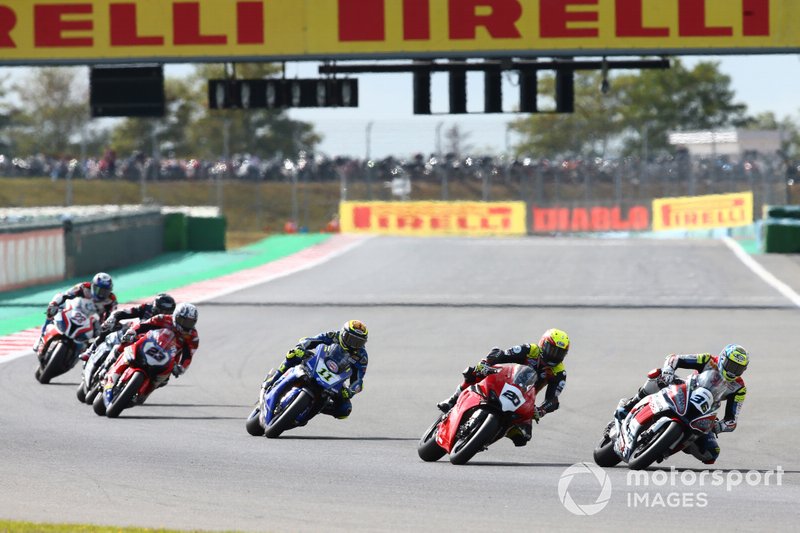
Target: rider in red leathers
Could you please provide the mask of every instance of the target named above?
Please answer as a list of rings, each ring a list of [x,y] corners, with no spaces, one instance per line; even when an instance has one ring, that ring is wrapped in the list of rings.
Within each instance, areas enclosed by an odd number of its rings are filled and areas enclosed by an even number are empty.
[[[485,377],[489,366],[504,363],[515,363],[531,366],[539,376],[536,387],[537,392],[546,386],[545,400],[536,410],[536,422],[545,415],[558,409],[559,405],[558,397],[564,389],[566,380],[566,372],[563,361],[569,350],[570,340],[566,332],[558,329],[548,329],[542,336],[538,344],[525,344],[516,346],[504,351],[494,347],[481,363],[473,367],[469,367],[463,372],[464,380],[451,397],[437,405],[445,414],[455,405],[462,391]],[[531,438],[531,422],[512,427],[506,435],[517,446],[525,446]]]
[[[129,361],[121,355],[127,346],[142,341],[148,331],[165,328],[174,331],[179,345],[180,352],[175,358],[173,367],[164,371],[151,381],[149,390],[139,397],[139,402],[143,403],[152,391],[166,385],[169,379],[170,371],[176,378],[184,373],[191,363],[193,356],[199,345],[199,336],[195,327],[198,315],[197,309],[193,304],[182,303],[177,305],[173,315],[158,315],[137,324],[127,331],[123,337],[120,345],[116,349],[117,359],[113,366],[109,369],[104,387],[104,400],[107,406],[112,400],[113,388],[120,377],[133,361]],[[138,346],[134,346],[132,353],[136,356]]]

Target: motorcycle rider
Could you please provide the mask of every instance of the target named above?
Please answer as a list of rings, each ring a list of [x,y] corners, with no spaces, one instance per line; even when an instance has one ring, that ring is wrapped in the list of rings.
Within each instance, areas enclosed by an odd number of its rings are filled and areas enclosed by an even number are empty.
[[[116,349],[116,361],[108,372],[104,386],[104,400],[107,406],[113,399],[113,388],[120,377],[133,361],[128,361],[126,357],[120,357],[126,347],[139,341],[148,331],[165,328],[171,330],[175,333],[180,352],[176,355],[174,364],[170,373],[177,378],[187,370],[199,345],[199,336],[195,327],[198,317],[197,307],[190,303],[180,303],[176,307],[172,315],[163,314],[154,316],[135,325],[126,331]],[[144,394],[139,396],[139,404],[143,403],[150,394],[157,388],[163,387],[168,383],[170,372],[168,371],[156,376],[151,382],[150,387]],[[134,348],[133,353],[136,358],[138,354]]]
[[[97,347],[102,344],[108,335],[114,332],[118,331],[125,326],[120,321],[133,319],[146,320],[158,314],[170,315],[174,312],[176,305],[174,298],[166,293],[159,293],[152,301],[113,312],[101,325],[100,334],[93,341],[87,350],[80,356],[84,361],[88,359]]]
[[[462,391],[469,386],[481,380],[487,375],[490,366],[503,363],[516,363],[530,366],[538,375],[536,388],[538,392],[546,386],[545,400],[536,409],[535,421],[559,408],[559,396],[565,387],[566,373],[563,361],[570,348],[570,341],[567,333],[559,329],[551,328],[544,332],[537,344],[522,344],[506,350],[501,350],[495,346],[483,360],[473,367],[468,367],[463,371],[464,380],[451,397],[436,405],[446,414],[455,405]],[[531,421],[511,428],[506,435],[517,446],[525,446],[531,438]]]
[[[719,433],[730,432],[736,430],[738,417],[746,396],[746,387],[742,375],[748,366],[749,358],[748,352],[741,346],[736,344],[727,344],[717,356],[705,353],[679,355],[673,354],[668,355],[662,368],[653,370],[648,373],[648,379],[635,395],[628,400],[622,399],[615,415],[616,419],[623,420],[637,403],[648,395],[653,394],[673,383],[683,383],[683,380],[675,375],[675,369],[680,368],[692,369],[700,373],[710,370],[717,373],[722,391],[719,401],[726,400],[726,406],[723,420],[716,420],[713,432],[706,433],[704,437],[693,442],[683,451],[694,456],[705,464],[713,464],[719,455],[720,449],[716,437]],[[718,397],[716,390],[713,394]]]
[[[45,331],[66,301],[77,297],[81,297],[92,300],[97,308],[101,321],[106,320],[117,307],[117,299],[113,292],[113,281],[110,275],[102,271],[93,276],[91,281],[79,283],[63,293],[56,294],[48,306],[46,312],[47,317],[41,331],[40,337],[33,346],[33,351],[38,352],[41,346]]]
[[[325,406],[321,412],[339,419],[346,419],[352,411],[352,405],[350,398],[362,391],[364,376],[366,372],[368,361],[368,355],[365,347],[368,337],[368,331],[366,325],[358,320],[350,320],[344,323],[340,330],[324,332],[312,337],[302,338],[294,348],[288,351],[282,364],[276,369],[271,369],[267,375],[262,385],[263,390],[269,390],[283,373],[288,369],[299,364],[311,355],[314,349],[321,344],[328,345],[339,344],[348,355],[353,372],[350,378],[349,386],[342,387],[340,396],[334,399],[332,403]]]

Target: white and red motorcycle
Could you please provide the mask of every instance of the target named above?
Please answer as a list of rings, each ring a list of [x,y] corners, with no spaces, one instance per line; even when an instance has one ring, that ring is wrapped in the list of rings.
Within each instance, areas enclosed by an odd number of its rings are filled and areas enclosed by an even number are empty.
[[[687,381],[677,380],[671,385],[639,401],[623,420],[615,419],[607,425],[602,438],[593,455],[598,466],[611,467],[624,460],[632,470],[640,470],[683,450],[697,439],[714,430],[717,418],[715,413],[720,405],[720,398],[727,392],[719,372],[709,370],[692,376]]]
[[[47,384],[53,378],[69,371],[76,363],[79,355],[85,348],[88,342],[98,333],[100,325],[100,316],[97,308],[91,299],[81,298],[74,298],[66,301],[63,309],[59,310],[45,329],[38,353],[39,365],[36,370],[35,377],[41,384]]]

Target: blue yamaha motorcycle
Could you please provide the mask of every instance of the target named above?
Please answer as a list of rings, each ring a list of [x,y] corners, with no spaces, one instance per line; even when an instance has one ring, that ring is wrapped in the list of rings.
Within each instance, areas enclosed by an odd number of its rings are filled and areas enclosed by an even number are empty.
[[[327,404],[340,395],[346,381],[352,374],[349,357],[338,344],[317,346],[310,357],[306,358],[303,362],[289,369],[267,390],[261,389],[258,402],[246,421],[246,429],[250,435],[277,439],[284,431],[304,425],[321,411]]]

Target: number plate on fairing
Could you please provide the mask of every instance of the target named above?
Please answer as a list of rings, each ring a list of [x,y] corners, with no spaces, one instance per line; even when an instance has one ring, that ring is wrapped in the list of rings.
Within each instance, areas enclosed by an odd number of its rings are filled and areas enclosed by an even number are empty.
[[[503,410],[512,412],[517,410],[521,405],[525,403],[525,399],[524,396],[518,388],[506,382],[499,397]]]
[[[141,347],[141,351],[145,356],[146,361],[149,366],[161,366],[166,365],[171,355],[165,351],[159,344],[152,340],[148,339]]]
[[[316,369],[317,374],[328,384],[333,384],[340,380],[340,377],[337,373],[331,372],[326,364],[324,359],[320,358],[317,362]]]

